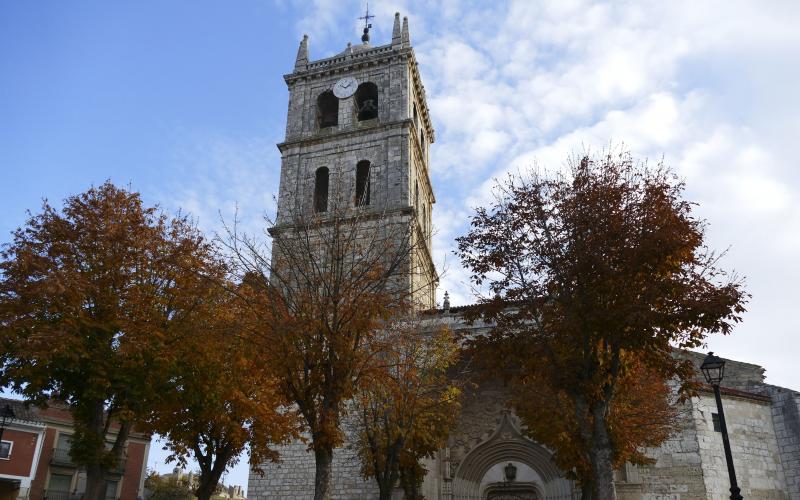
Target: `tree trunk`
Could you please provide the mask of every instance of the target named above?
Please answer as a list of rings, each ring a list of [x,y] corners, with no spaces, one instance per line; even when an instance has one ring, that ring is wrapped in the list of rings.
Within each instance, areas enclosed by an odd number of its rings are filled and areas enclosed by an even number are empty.
[[[221,445],[217,444],[210,449],[217,449],[216,455],[210,451],[204,456],[199,454],[199,447],[195,449],[195,457],[200,467],[200,474],[198,478],[198,486],[195,493],[199,500],[209,500],[211,496],[215,493],[221,477],[232,457],[232,453],[227,445]]]
[[[376,471],[375,478],[379,488],[379,500],[391,500],[394,486],[397,481],[397,476],[390,470],[386,470],[381,472]],[[390,460],[387,460],[387,467],[391,467]]]
[[[401,439],[393,445],[389,450],[385,458],[383,470],[379,470],[379,460],[374,462],[375,471],[374,475],[379,487],[379,500],[391,500],[394,488],[398,481],[399,473],[399,450],[403,442]]]
[[[196,492],[197,500],[209,500],[216,490],[221,476],[221,471],[212,470],[209,474],[201,474]]]
[[[87,402],[84,412],[77,413],[72,410],[73,418],[82,420],[85,427],[85,436],[81,439],[87,439],[99,446],[92,454],[91,463],[86,463],[86,489],[84,495],[84,500],[104,500],[106,495],[106,479],[107,467],[103,466],[101,461],[106,452],[105,448],[106,414],[103,400]]]
[[[379,489],[379,500],[391,500],[394,487],[397,481],[397,475],[390,470],[378,471],[376,467],[374,477]],[[392,467],[391,460],[386,460],[386,467]]]
[[[584,481],[581,486],[581,500],[594,500],[594,483],[589,481]]]
[[[84,500],[104,500],[106,493],[106,482],[105,480],[106,472],[105,468],[98,464],[86,465],[86,489],[84,495]]]
[[[324,447],[315,450],[315,463],[316,467],[315,476],[315,487],[314,500],[330,500],[330,491],[331,475],[333,455],[333,451],[332,447]]]
[[[609,433],[606,422],[606,418],[605,405],[599,404],[593,409],[593,438],[590,450],[590,458],[593,475],[594,490],[595,490],[594,500],[616,500],[616,495],[613,480],[613,452]]]
[[[404,500],[423,500],[424,498],[419,492],[419,486],[421,482],[416,473],[416,467],[410,467],[408,468],[402,468],[400,475],[400,480],[404,493]]]
[[[391,500],[393,487],[387,487],[385,484],[379,483],[379,500]]]

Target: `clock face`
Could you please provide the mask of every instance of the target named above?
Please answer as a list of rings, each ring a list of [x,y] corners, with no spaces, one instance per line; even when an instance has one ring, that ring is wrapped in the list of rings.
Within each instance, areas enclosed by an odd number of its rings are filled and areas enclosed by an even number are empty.
[[[355,92],[358,85],[356,79],[353,77],[344,77],[335,83],[333,90],[334,95],[338,98],[343,99],[352,96]]]

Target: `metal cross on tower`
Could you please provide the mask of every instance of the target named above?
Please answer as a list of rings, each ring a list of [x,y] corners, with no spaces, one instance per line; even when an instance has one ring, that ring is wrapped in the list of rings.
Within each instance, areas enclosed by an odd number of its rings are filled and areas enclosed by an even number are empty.
[[[367,1],[365,16],[358,17],[358,19],[364,19],[364,28],[362,38],[362,42],[369,42],[369,30],[372,26],[369,20],[375,16],[369,14],[369,6]]]

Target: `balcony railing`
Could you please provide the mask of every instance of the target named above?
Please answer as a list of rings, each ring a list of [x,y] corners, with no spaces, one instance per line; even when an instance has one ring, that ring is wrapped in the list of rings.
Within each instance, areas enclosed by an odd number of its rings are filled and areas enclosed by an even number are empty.
[[[44,490],[43,500],[81,500],[84,494],[77,494],[66,491],[60,491]]]
[[[83,500],[84,496],[84,493],[77,493],[65,491],[58,491],[44,490],[43,495],[43,500]],[[119,500],[115,493],[114,495],[104,497],[104,500]]]
[[[59,448],[54,448],[50,463],[53,465],[71,467],[75,467],[76,465],[70,456],[69,449]],[[107,472],[111,474],[116,474],[120,475],[124,473],[126,464],[127,457],[124,453],[115,467],[110,468]]]
[[[127,456],[123,454],[124,455],[120,458],[115,467],[110,468],[107,473],[124,475],[127,458]],[[114,500],[113,498],[109,498],[105,500]]]
[[[51,464],[56,465],[67,466],[74,467],[75,465],[70,455],[68,448],[57,448],[59,447],[53,449],[53,452],[51,460]],[[58,500],[62,500],[60,497]]]

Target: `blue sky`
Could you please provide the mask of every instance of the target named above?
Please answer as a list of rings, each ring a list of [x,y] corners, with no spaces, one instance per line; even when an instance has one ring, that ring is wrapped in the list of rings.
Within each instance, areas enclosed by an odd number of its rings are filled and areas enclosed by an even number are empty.
[[[463,233],[472,208],[490,201],[492,178],[532,165],[559,169],[570,154],[624,142],[638,158],[663,159],[687,181],[687,198],[698,202],[697,213],[709,220],[709,243],[714,249],[730,249],[722,264],[745,275],[753,298],[743,322],[730,337],[710,339],[708,346],[724,356],[765,365],[769,382],[800,388],[800,372],[795,365],[800,346],[796,317],[800,276],[800,174],[795,146],[800,132],[800,30],[800,5],[796,2],[598,2],[577,0],[485,2],[373,0],[373,44],[387,43],[395,10],[409,16],[412,39],[427,92],[437,139],[430,152],[437,202],[434,211],[436,260],[454,304],[473,301],[465,274],[452,257],[453,238]],[[219,213],[230,217],[237,205],[248,229],[260,230],[260,214],[272,210],[280,160],[275,144],[283,139],[288,94],[281,76],[291,70],[302,33],[309,34],[312,60],[328,56],[359,40],[358,20],[365,4],[358,0],[320,0],[75,2],[0,2],[0,243],[24,220],[26,209],[37,210],[43,197],[55,202],[109,179],[141,191],[146,200],[172,211],[189,210],[209,232],[219,228]],[[229,475],[228,482],[246,485],[246,467],[239,465]],[[154,466],[164,454],[152,453]]]

